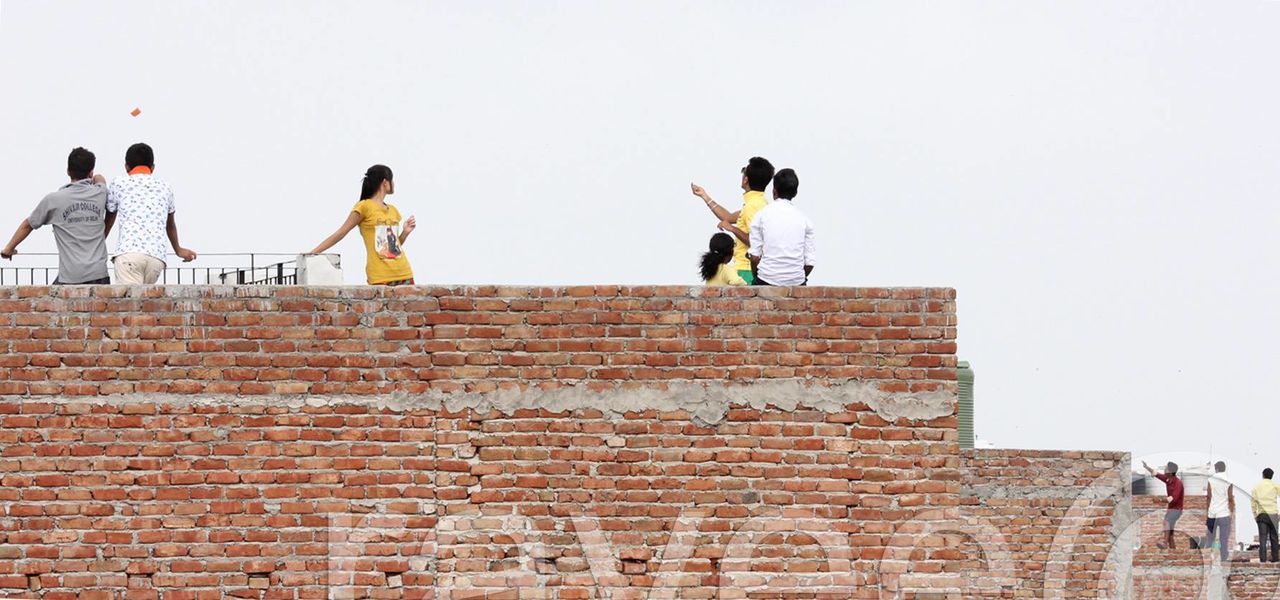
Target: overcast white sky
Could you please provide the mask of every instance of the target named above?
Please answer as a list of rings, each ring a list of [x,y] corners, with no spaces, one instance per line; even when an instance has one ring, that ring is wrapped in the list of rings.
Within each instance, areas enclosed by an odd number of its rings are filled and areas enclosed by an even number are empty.
[[[1274,370],[1280,356],[1280,293],[1274,251],[1279,216],[1280,2],[1263,0],[853,1],[541,1],[513,2],[5,0],[0,8],[0,174],[7,186],[0,233],[5,239],[43,194],[63,183],[66,153],[78,144],[98,152],[101,173],[120,176],[127,145],[146,140],[157,149],[158,174],[175,185],[184,244],[200,252],[307,251],[346,218],[366,166],[385,162],[397,171],[397,206],[421,224],[407,246],[419,283],[697,283],[694,263],[716,223],[687,189],[696,180],[726,206],[738,203],[738,168],[753,154],[799,171],[799,204],[818,225],[820,258],[813,283],[844,286],[943,285],[959,288],[961,355],[977,369],[978,435],[1006,447],[1122,449],[1136,452],[1209,451],[1253,464],[1280,463]],[[363,281],[363,249],[355,233],[339,246],[351,282]],[[52,236],[42,230],[23,249],[52,251]]]

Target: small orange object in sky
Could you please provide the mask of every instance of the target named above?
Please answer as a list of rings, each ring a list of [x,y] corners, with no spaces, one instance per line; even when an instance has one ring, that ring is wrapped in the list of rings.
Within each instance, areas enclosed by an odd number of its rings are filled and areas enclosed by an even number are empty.
[[[134,117],[138,117],[141,113],[141,112],[140,108],[136,108],[132,110],[130,114]]]

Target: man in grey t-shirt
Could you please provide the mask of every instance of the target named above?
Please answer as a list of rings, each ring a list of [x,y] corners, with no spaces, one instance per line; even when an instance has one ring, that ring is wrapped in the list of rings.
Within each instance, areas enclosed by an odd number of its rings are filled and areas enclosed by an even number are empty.
[[[59,253],[58,277],[53,284],[109,284],[106,243],[106,219],[107,189],[104,178],[92,172],[97,163],[94,154],[83,148],[76,148],[69,154],[67,173],[72,182],[45,197],[27,219],[22,222],[10,241],[0,253],[0,257],[11,260],[18,246],[34,230],[52,224]]]

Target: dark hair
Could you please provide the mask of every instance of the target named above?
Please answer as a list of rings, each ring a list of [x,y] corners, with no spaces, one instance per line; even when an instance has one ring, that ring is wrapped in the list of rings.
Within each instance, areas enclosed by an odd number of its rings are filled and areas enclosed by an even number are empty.
[[[1270,468],[1265,468],[1263,471],[1263,479],[1271,479],[1274,474],[1273,470]]]
[[[1168,462],[1166,466],[1166,472],[1169,474],[1176,474],[1178,470],[1178,465],[1173,462]]]
[[[373,197],[381,184],[385,181],[393,181],[393,174],[391,169],[384,165],[374,165],[367,170],[363,179],[360,200],[369,199]]]
[[[709,251],[703,254],[700,260],[700,272],[704,281],[708,281],[716,275],[721,265],[725,263],[732,257],[734,248],[734,238],[728,234],[721,232],[713,235],[709,244]]]
[[[1226,464],[1222,461],[1218,461],[1215,465],[1216,472],[1224,472],[1226,469]]]
[[[144,143],[138,143],[129,147],[126,153],[125,160],[127,168],[131,170],[136,167],[141,166],[145,166],[149,168],[154,168],[154,153],[152,148],[148,145]]]
[[[747,166],[743,168],[743,174],[747,177],[749,188],[753,191],[764,191],[773,178],[775,170],[772,164],[767,160],[761,157],[752,157],[749,161]]]
[[[68,175],[75,180],[80,180],[88,178],[93,171],[96,165],[96,157],[92,152],[82,147],[77,147],[71,151],[68,157],[67,168]]]
[[[797,196],[799,183],[798,177],[793,169],[785,168],[777,172],[773,179],[774,191],[779,198],[790,200]]]

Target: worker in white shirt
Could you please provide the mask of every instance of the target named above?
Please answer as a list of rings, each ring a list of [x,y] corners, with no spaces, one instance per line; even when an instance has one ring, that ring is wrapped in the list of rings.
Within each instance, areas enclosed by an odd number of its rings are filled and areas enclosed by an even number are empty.
[[[1230,549],[1229,545],[1232,520],[1235,509],[1234,495],[1232,486],[1225,478],[1226,464],[1222,461],[1218,461],[1215,465],[1215,474],[1208,481],[1207,501],[1208,505],[1206,518],[1207,533],[1203,547],[1210,547],[1217,532],[1221,560],[1224,564],[1228,561]]]
[[[760,211],[751,223],[749,236],[750,244],[749,254],[754,275],[754,285],[790,286],[806,285],[816,261],[813,223],[794,205],[794,199],[798,192],[798,177],[793,169],[787,168],[778,171],[773,180],[773,191],[774,201]]]

